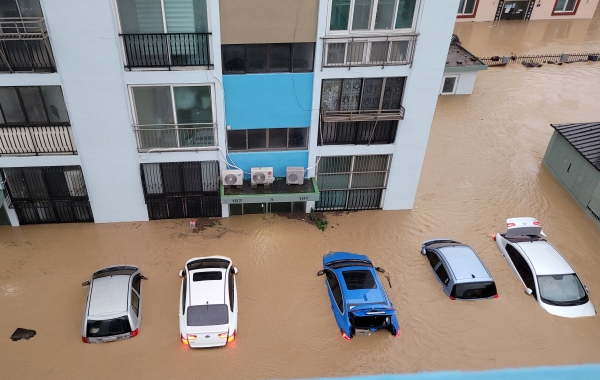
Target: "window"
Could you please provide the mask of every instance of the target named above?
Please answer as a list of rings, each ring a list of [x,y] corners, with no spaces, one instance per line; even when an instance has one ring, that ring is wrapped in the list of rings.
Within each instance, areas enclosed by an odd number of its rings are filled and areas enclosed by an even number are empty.
[[[35,125],[69,125],[69,119],[61,88],[60,86],[37,86],[33,87],[0,87],[0,125],[4,124],[17,125],[26,125],[30,124]]]
[[[477,7],[478,0],[460,0],[458,10],[458,15],[461,16],[470,16],[474,18]]]
[[[122,34],[175,33],[204,33],[209,31],[206,0],[117,0],[121,29]]]
[[[452,288],[451,296],[461,299],[468,299],[489,298],[495,296],[497,293],[496,287],[494,282],[475,282],[471,283],[463,283],[457,284]]]
[[[223,74],[229,74],[259,73],[278,72],[313,72],[314,50],[314,43],[283,43],[281,44],[258,44],[236,45],[222,45],[223,63]]]
[[[329,31],[337,32],[344,31],[348,32],[375,31],[390,31],[396,29],[403,29],[412,28],[413,24],[413,17],[415,12],[417,0],[331,0],[331,4],[329,24]]]
[[[308,128],[277,128],[273,129],[260,129],[238,130],[229,130],[227,133],[228,151],[234,151],[263,150],[280,150],[307,149],[308,143]]]
[[[335,273],[329,270],[325,270],[325,274],[326,272],[327,282],[333,296],[334,300],[338,307],[340,312],[343,314],[344,310],[343,298],[339,282]]]
[[[131,305],[132,309],[136,316],[139,316],[139,304],[140,300],[138,295],[137,295],[135,291],[132,290],[131,293]]]
[[[438,270],[435,271],[438,277],[442,282],[444,285],[448,285],[449,281],[449,277],[447,272],[443,263],[436,269]]]
[[[348,290],[367,289],[376,289],[377,287],[376,283],[371,271],[367,270],[353,270],[351,271],[346,271],[342,272],[342,274]]]
[[[182,296],[181,303],[182,311],[181,309],[182,314],[185,314],[186,307],[186,303],[187,283],[187,279],[186,270],[183,270],[182,285]]]
[[[229,272],[228,279],[228,280],[230,309],[233,313],[234,309],[234,305],[235,299],[234,300],[235,287],[234,268],[233,270],[233,266]]]
[[[322,86],[321,107],[321,111],[347,111],[368,110],[372,111],[381,110],[397,110],[401,108],[401,104],[405,81],[405,77],[394,77],[390,78],[367,78],[329,79],[323,80]]]
[[[114,319],[104,320],[91,320],[87,322],[87,338],[105,337],[123,334],[131,332],[131,327],[127,316],[123,316]]]
[[[557,0],[555,6],[553,14],[568,13],[574,14],[576,13],[579,2],[579,0]]]
[[[222,272],[218,271],[219,272],[197,272],[193,274],[193,278],[191,279],[195,282],[202,281],[218,281],[222,280]]]
[[[214,111],[211,86],[132,86],[131,90],[134,106],[135,129],[140,150],[167,148],[185,148],[212,147],[216,146],[216,128],[214,122]]]
[[[455,94],[459,76],[445,76],[443,80],[442,88],[441,90],[441,94],[444,95]]]
[[[316,209],[320,211],[343,210],[376,209],[381,207],[381,201],[383,197],[383,191],[386,187],[391,155],[367,155],[365,156],[344,156],[322,157],[318,158],[317,173],[317,182],[320,192],[320,199],[316,204]]]
[[[133,278],[132,285],[133,289],[139,294],[141,294],[141,275],[139,274]]]
[[[426,255],[430,263],[431,267],[435,269],[435,267],[440,261],[439,257],[433,251],[427,250],[426,253]]]
[[[521,278],[526,287],[532,290],[533,294],[537,299],[535,284],[532,272],[527,262],[517,250],[508,243],[505,248],[509,256]]]
[[[347,38],[334,37],[324,39],[324,67],[345,67],[368,66],[402,65],[410,63],[413,48],[416,40],[414,35],[408,36],[386,37],[369,37],[359,38],[355,37]]]

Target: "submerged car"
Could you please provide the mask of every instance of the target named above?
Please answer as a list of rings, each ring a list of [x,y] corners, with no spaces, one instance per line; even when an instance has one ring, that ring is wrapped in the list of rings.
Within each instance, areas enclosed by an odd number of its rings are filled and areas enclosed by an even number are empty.
[[[179,273],[182,279],[179,314],[180,335],[182,343],[194,348],[223,346],[233,341],[237,333],[237,323],[238,305],[235,278],[238,269],[233,267],[231,259],[223,256],[211,256],[190,259]]]
[[[441,284],[444,291],[449,298],[453,300],[459,299],[466,300],[471,300],[491,298],[498,298],[495,282],[487,269],[478,256],[470,246],[454,240],[443,238],[426,240],[422,245],[421,253],[427,257],[434,273],[437,279]]]
[[[502,255],[525,287],[526,294],[534,296],[540,306],[550,313],[562,317],[572,317],[594,316],[596,312],[588,296],[588,289],[581,282],[574,270],[558,250],[544,238],[547,236],[543,233],[541,223],[532,217],[507,218],[507,230],[505,234],[497,233],[494,238]]]
[[[331,252],[323,257],[323,269],[317,274],[326,276],[326,284],[333,312],[343,338],[349,340],[356,336],[367,335],[381,329],[386,329],[397,338],[401,333],[395,310],[384,289],[375,271],[386,272],[379,267],[375,268],[367,256],[344,252]]]
[[[88,296],[85,308],[82,327],[82,342],[87,343],[101,343],[127,339],[138,335],[142,316],[142,297],[141,280],[146,278],[137,266],[123,265],[118,265],[101,269],[93,273],[91,279],[83,282],[82,286],[89,286]]]

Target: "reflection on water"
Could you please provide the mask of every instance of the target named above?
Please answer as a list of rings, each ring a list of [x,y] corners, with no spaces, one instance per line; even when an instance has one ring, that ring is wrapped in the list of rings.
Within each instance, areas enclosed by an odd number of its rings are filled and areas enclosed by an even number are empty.
[[[600,310],[600,231],[541,163],[553,130],[548,124],[599,120],[598,65],[580,62],[569,67],[546,65],[541,69],[527,69],[518,65],[479,72],[473,96],[446,96],[439,99],[414,209],[405,211],[370,211],[328,214],[330,228],[323,232],[304,222],[273,215],[249,215],[222,219],[222,225],[195,234],[186,220],[170,220],[145,223],[39,225],[16,228],[0,227],[0,284],[19,284],[19,292],[10,297],[0,297],[0,335],[8,337],[16,327],[34,328],[38,333],[35,340],[15,342],[5,339],[0,342],[1,378],[96,379],[128,373],[147,379],[184,378],[250,379],[331,376],[461,369],[465,370],[597,362],[600,357],[600,317],[569,319],[549,315],[528,296],[489,236],[504,229],[507,217],[530,216],[540,219],[551,242],[566,256],[589,289],[595,308]],[[179,271],[190,257],[205,255],[228,255],[238,268],[239,321],[237,338],[230,347],[194,351],[180,344],[177,314],[180,286]],[[322,255],[331,250],[345,250],[366,254],[391,277],[391,288],[381,279],[397,311],[403,335],[396,340],[385,331],[349,341],[342,339],[333,316],[322,277],[317,277]],[[80,285],[97,268],[122,263],[139,265],[150,280],[143,282],[143,320],[139,336],[126,341],[96,345],[81,344],[80,324],[88,288]],[[500,298],[471,302],[451,301],[441,289],[419,247],[424,239],[447,236],[472,245],[494,277]]]
[[[512,53],[516,55],[531,54],[547,54],[600,52],[600,6],[593,19],[553,20],[482,22],[460,22],[455,24],[454,33],[458,35],[463,45],[474,54],[483,57],[497,55],[508,55]]]

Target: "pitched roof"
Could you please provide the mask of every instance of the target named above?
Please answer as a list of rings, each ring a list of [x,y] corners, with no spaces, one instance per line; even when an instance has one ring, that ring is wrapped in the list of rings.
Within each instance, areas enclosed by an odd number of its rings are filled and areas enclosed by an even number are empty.
[[[581,154],[594,166],[600,171],[600,122],[595,122],[593,123],[582,123],[560,124],[551,124],[552,127],[562,136]]]

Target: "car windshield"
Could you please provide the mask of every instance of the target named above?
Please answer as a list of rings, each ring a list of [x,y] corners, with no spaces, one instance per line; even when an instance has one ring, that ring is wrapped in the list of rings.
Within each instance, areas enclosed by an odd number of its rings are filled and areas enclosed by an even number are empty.
[[[586,303],[589,300],[586,292],[576,274],[571,274],[550,275],[538,276],[539,291],[542,301],[551,305],[564,306],[572,306]]]
[[[127,316],[124,316],[113,319],[101,320],[88,320],[87,327],[87,337],[106,337],[129,333],[131,332],[131,327]]]
[[[456,298],[463,299],[471,299],[488,298],[492,297],[497,294],[495,283],[492,281],[486,281],[488,282],[483,282],[461,283],[457,284],[453,290],[451,295]]]

